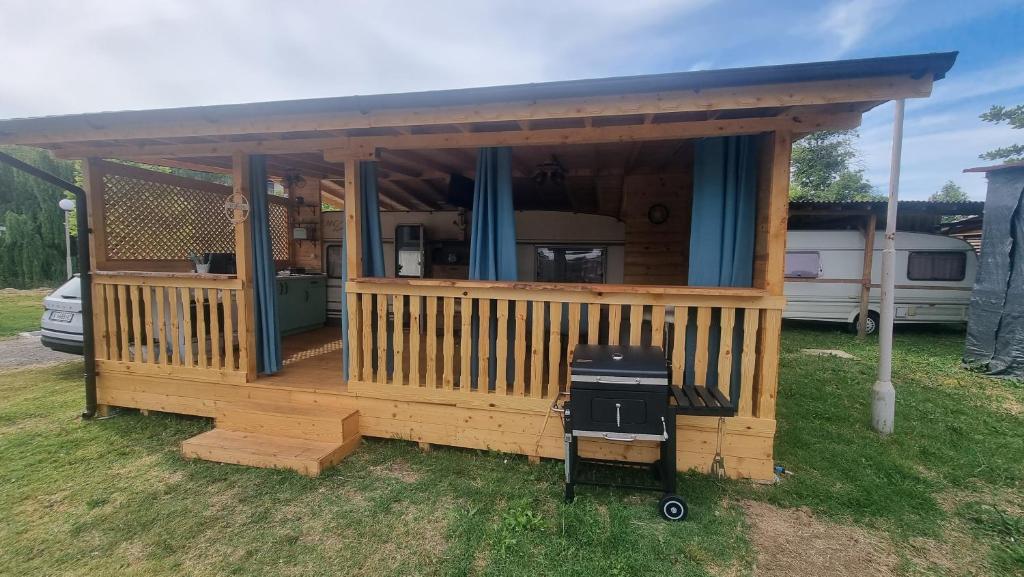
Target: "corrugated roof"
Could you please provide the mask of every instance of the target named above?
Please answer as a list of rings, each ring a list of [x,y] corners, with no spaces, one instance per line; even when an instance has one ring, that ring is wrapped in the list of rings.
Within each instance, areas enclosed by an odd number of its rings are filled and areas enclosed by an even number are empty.
[[[1020,161],[1009,162],[997,165],[970,168],[962,170],[965,173],[973,173],[977,172],[984,173],[1010,169],[1024,169],[1024,160]]]

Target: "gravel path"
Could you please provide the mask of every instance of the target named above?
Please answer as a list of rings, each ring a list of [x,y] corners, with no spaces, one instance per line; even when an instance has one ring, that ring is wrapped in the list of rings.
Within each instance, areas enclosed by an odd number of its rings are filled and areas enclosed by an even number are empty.
[[[0,371],[35,366],[54,364],[80,359],[82,356],[55,351],[45,347],[41,343],[38,331],[30,333],[22,333],[17,336],[0,340]]]

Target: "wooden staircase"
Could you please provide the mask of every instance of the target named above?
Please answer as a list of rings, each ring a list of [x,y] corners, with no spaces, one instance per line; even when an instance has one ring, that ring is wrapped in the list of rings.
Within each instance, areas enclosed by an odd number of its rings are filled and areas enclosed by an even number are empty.
[[[267,468],[287,468],[309,476],[317,476],[324,470],[336,464],[358,447],[361,438],[358,423],[358,411],[305,405],[268,403],[252,401],[217,403],[214,429],[181,442],[182,456],[219,462]]]

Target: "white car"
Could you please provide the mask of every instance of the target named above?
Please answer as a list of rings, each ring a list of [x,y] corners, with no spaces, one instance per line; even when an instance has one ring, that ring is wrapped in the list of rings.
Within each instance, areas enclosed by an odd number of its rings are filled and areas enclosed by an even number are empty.
[[[76,275],[44,299],[44,310],[41,320],[41,341],[43,345],[54,350],[76,354],[82,354],[83,348],[82,307],[79,277]]]

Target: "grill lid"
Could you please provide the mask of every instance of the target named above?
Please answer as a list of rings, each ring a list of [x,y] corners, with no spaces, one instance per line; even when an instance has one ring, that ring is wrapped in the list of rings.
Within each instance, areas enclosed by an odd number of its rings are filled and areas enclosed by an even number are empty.
[[[601,376],[649,379],[668,379],[668,369],[664,353],[660,347],[651,347],[616,345],[602,345],[580,344],[575,349],[570,369],[572,377],[596,377]]]

